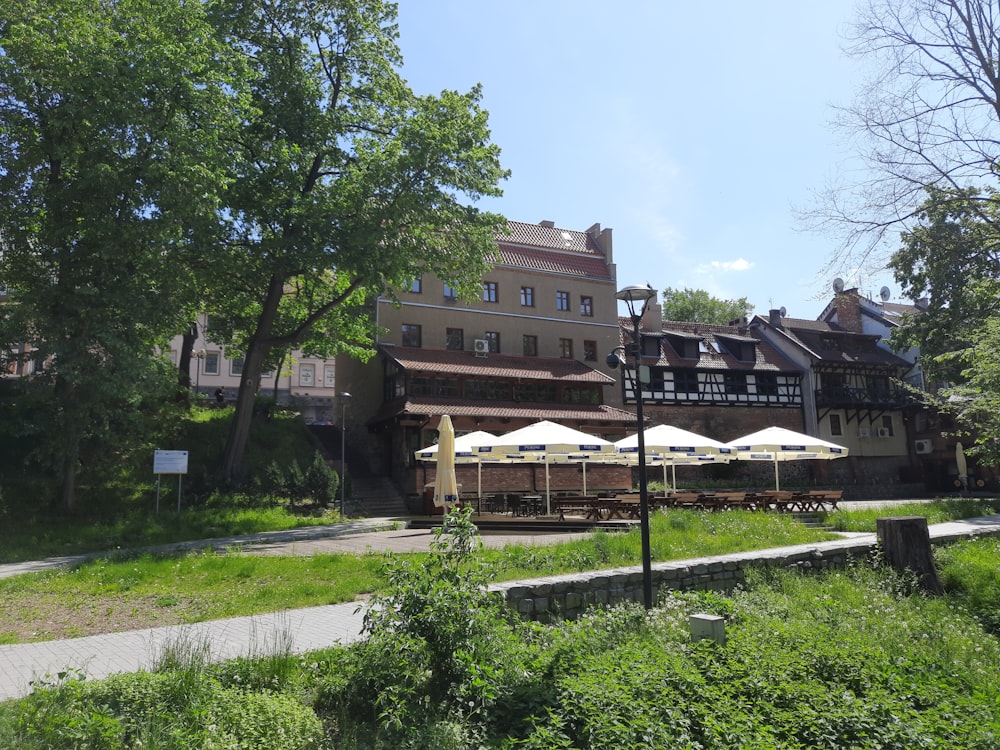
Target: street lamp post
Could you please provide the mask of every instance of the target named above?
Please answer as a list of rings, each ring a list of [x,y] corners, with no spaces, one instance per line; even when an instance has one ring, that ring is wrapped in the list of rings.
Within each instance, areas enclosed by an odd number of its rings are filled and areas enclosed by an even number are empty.
[[[200,395],[200,376],[202,368],[202,364],[206,353],[204,349],[199,349],[194,352],[196,359],[196,395]]]
[[[351,394],[347,392],[341,392],[336,395],[341,402],[342,408],[341,424],[342,436],[341,445],[340,508],[340,516],[344,516],[346,490],[346,410],[347,402],[351,399]]]
[[[633,359],[634,388],[636,401],[637,438],[639,477],[641,548],[643,576],[643,597],[645,609],[649,609],[653,607],[651,560],[649,529],[649,507],[645,457],[644,424],[642,386],[640,373],[641,357],[640,324],[648,303],[656,297],[657,291],[650,286],[631,285],[621,290],[615,295],[617,299],[626,303],[633,326],[633,340],[629,348]],[[607,356],[607,364],[614,369],[621,363],[618,355],[613,352]],[[641,303],[640,310],[636,311],[636,303]]]

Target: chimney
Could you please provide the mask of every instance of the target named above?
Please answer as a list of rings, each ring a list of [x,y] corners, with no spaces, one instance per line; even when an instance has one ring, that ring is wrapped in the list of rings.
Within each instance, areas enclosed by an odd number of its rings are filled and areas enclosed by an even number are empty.
[[[850,289],[836,294],[834,303],[837,310],[837,322],[842,328],[855,333],[863,333],[861,307],[860,298],[857,289]]]
[[[555,222],[551,220],[543,220],[539,222],[540,226],[548,228],[555,228]]]
[[[776,328],[781,329],[783,328],[781,310],[779,309],[770,309],[769,312],[769,320],[770,324]]]

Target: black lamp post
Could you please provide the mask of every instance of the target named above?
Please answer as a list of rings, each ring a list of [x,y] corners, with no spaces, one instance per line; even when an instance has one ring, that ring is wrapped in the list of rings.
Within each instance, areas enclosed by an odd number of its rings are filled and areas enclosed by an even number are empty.
[[[341,447],[340,506],[340,516],[344,516],[346,490],[346,410],[347,402],[351,399],[351,394],[347,392],[341,392],[336,395],[340,400],[342,405],[341,426],[342,434]]]
[[[630,349],[633,360],[634,388],[636,403],[640,507],[640,522],[644,607],[649,610],[653,606],[652,587],[651,558],[649,532],[649,507],[645,457],[644,424],[642,386],[640,373],[641,355],[640,324],[648,303],[657,296],[657,291],[650,286],[631,285],[617,292],[616,298],[626,303],[633,325],[633,340]],[[615,369],[621,362],[617,354],[613,352],[607,356],[607,364]],[[636,311],[636,303],[641,303],[640,310]]]

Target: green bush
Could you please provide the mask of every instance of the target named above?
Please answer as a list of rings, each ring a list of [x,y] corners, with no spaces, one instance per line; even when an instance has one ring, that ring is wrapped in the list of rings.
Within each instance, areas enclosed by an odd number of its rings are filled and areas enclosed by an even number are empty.
[[[182,668],[160,672],[117,675],[100,682],[92,683],[70,676],[36,690],[10,713],[14,729],[8,736],[20,748],[83,748],[95,750],[152,747],[164,750],[200,750],[210,748],[230,750],[303,750],[325,746],[322,724],[316,714],[293,695],[271,691],[251,692],[241,688],[224,688],[204,670]]]
[[[373,728],[375,738],[389,747],[404,747],[415,731],[437,735],[453,724],[460,735],[474,735],[494,719],[499,706],[524,678],[522,665],[525,646],[518,634],[517,623],[499,595],[487,590],[489,575],[472,553],[479,545],[470,509],[454,510],[435,534],[430,554],[422,559],[390,558],[386,566],[387,587],[373,599],[365,617],[366,640],[351,650],[351,657],[340,672],[329,675],[321,688],[318,705],[337,716],[345,732]]]

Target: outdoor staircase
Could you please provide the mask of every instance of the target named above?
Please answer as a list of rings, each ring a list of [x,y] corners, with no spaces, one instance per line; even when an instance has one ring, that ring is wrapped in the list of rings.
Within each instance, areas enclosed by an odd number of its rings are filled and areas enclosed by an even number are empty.
[[[798,521],[809,528],[832,531],[834,527],[826,523],[822,515],[817,513],[807,512],[793,512],[792,516]]]
[[[410,514],[403,496],[393,482],[389,478],[372,476],[365,477],[351,475],[349,485],[349,495],[346,502],[346,511],[349,516],[372,517],[404,517]]]

